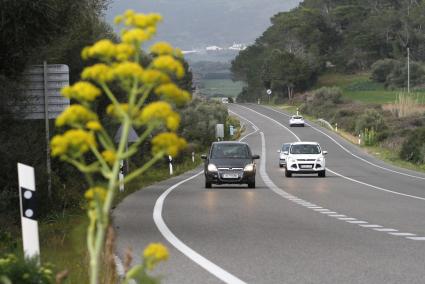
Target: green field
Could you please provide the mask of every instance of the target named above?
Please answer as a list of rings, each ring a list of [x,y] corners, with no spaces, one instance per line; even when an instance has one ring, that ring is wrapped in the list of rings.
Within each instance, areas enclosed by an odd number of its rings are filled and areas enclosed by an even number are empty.
[[[207,96],[230,97],[235,97],[242,91],[243,83],[239,81],[234,82],[229,79],[203,79],[201,83],[200,89],[201,93]]]
[[[387,90],[383,84],[374,82],[370,78],[370,74],[366,73],[361,73],[359,74],[325,74],[319,77],[318,81],[315,86],[316,88],[337,86],[342,89],[344,97],[357,101],[360,101],[366,103],[375,103],[380,104],[391,103],[395,101],[398,94],[404,90]],[[411,92],[421,103],[425,103],[425,94],[424,90],[419,92]]]

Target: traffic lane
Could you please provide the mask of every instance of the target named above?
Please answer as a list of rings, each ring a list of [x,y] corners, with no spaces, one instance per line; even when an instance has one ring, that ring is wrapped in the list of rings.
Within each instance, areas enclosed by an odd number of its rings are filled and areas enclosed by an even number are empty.
[[[329,173],[327,178],[318,178],[317,175],[296,175],[292,178],[284,178],[284,171],[277,166],[278,155],[274,150],[288,137],[283,133],[275,130],[275,125],[271,124],[269,120],[257,114],[244,112],[245,117],[255,122],[258,127],[265,133],[267,154],[267,171],[274,182],[288,192],[306,200],[342,214],[354,217],[361,221],[366,221],[386,227],[396,229],[400,232],[407,232],[421,236],[425,233],[423,229],[425,224],[424,216],[425,212],[424,201],[375,190],[369,187],[345,180]],[[243,111],[243,108],[234,108],[234,112]],[[286,130],[286,134],[290,133]]]
[[[373,166],[352,156],[338,146],[326,136],[307,126],[303,128],[302,127],[290,128],[302,141],[316,141],[320,143],[321,147],[329,152],[327,159],[327,167],[335,170],[345,176],[380,187],[394,191],[425,198],[425,181],[420,179],[405,176],[390,172]],[[249,105],[248,107],[280,122],[286,126],[285,122],[287,117],[264,107],[253,105]],[[353,145],[346,147],[350,150],[356,150],[357,147]],[[276,128],[285,129],[276,124],[274,124]],[[420,173],[417,173],[418,176],[424,176]],[[343,139],[339,137],[337,141]]]
[[[414,284],[420,276],[422,265],[417,262],[411,264],[405,259],[419,259],[423,251],[406,249],[400,240],[391,238],[382,239],[371,236],[346,223],[341,223],[306,209],[280,197],[265,187],[257,175],[257,189],[249,189],[236,186],[217,186],[210,189],[203,189],[203,181],[201,177],[190,181],[177,190],[172,192],[166,201],[164,209],[165,220],[171,230],[189,246],[212,261],[248,283],[333,283],[337,282],[348,283],[392,283],[387,279],[393,279],[395,283],[406,279]],[[254,152],[259,153],[258,135],[251,135],[247,140]]]
[[[154,184],[136,192],[128,196],[114,209],[112,214],[113,226],[116,232],[116,254],[122,264],[124,261],[126,252],[129,248],[134,256],[133,264],[141,263],[140,255],[148,244],[154,242],[161,242],[169,248],[170,258],[166,262],[162,263],[155,269],[154,274],[160,276],[163,283],[219,283],[216,278],[193,262],[170,244],[165,239],[158,230],[153,220],[152,216],[153,208],[157,199],[164,191],[178,182],[187,178],[199,172],[201,167],[180,176],[171,178],[165,181]]]

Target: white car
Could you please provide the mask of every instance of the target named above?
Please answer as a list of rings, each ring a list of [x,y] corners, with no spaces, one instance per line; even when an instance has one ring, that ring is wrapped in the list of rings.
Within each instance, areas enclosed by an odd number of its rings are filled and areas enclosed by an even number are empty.
[[[289,151],[289,150],[291,143],[284,143],[281,149],[277,151],[279,154],[279,167],[282,168],[285,166],[286,166],[286,162],[287,154]]]
[[[327,151],[322,151],[320,145],[316,142],[296,142],[291,144],[289,151],[283,153],[287,154],[286,162],[285,175],[287,177],[291,177],[293,173],[300,174],[313,174],[317,173],[319,177],[326,177],[326,163],[325,156],[327,153]]]
[[[302,116],[298,115],[294,115],[290,117],[289,122],[290,127],[295,126],[300,126],[304,127],[305,123],[304,118]]]

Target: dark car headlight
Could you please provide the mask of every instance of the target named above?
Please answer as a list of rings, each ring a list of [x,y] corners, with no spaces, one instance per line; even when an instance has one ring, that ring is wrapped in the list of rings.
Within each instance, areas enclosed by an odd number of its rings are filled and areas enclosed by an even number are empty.
[[[213,164],[208,164],[207,169],[209,172],[216,172],[218,171],[217,167]]]
[[[250,172],[254,171],[254,164],[249,164],[245,166],[244,169],[245,172]]]

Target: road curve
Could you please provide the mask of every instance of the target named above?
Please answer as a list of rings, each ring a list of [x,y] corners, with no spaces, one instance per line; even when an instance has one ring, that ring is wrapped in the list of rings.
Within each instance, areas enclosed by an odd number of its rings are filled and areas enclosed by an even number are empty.
[[[257,189],[235,186],[217,186],[210,189],[203,189],[203,175],[194,177],[201,169],[170,179],[130,195],[114,210],[113,217],[117,235],[117,254],[121,259],[126,248],[131,247],[137,255],[148,242],[161,241],[170,247],[171,259],[160,267],[158,272],[163,278],[163,283],[267,283],[423,283],[425,278],[424,262],[425,240],[425,175],[391,166],[370,156],[332,133],[312,123],[306,128],[287,128],[287,113],[263,106],[229,104],[229,110],[240,117],[250,135],[244,138],[254,152],[262,155],[257,174]],[[278,165],[276,151],[282,143],[299,140],[318,141],[329,153],[327,157],[328,177],[323,179],[312,176],[296,176],[286,179]],[[170,233],[180,241],[180,246],[170,237]],[[153,213],[159,198],[161,205]],[[164,231],[162,225],[166,226],[170,232]],[[219,270],[225,274],[214,274]],[[157,228],[158,220],[163,222]]]

